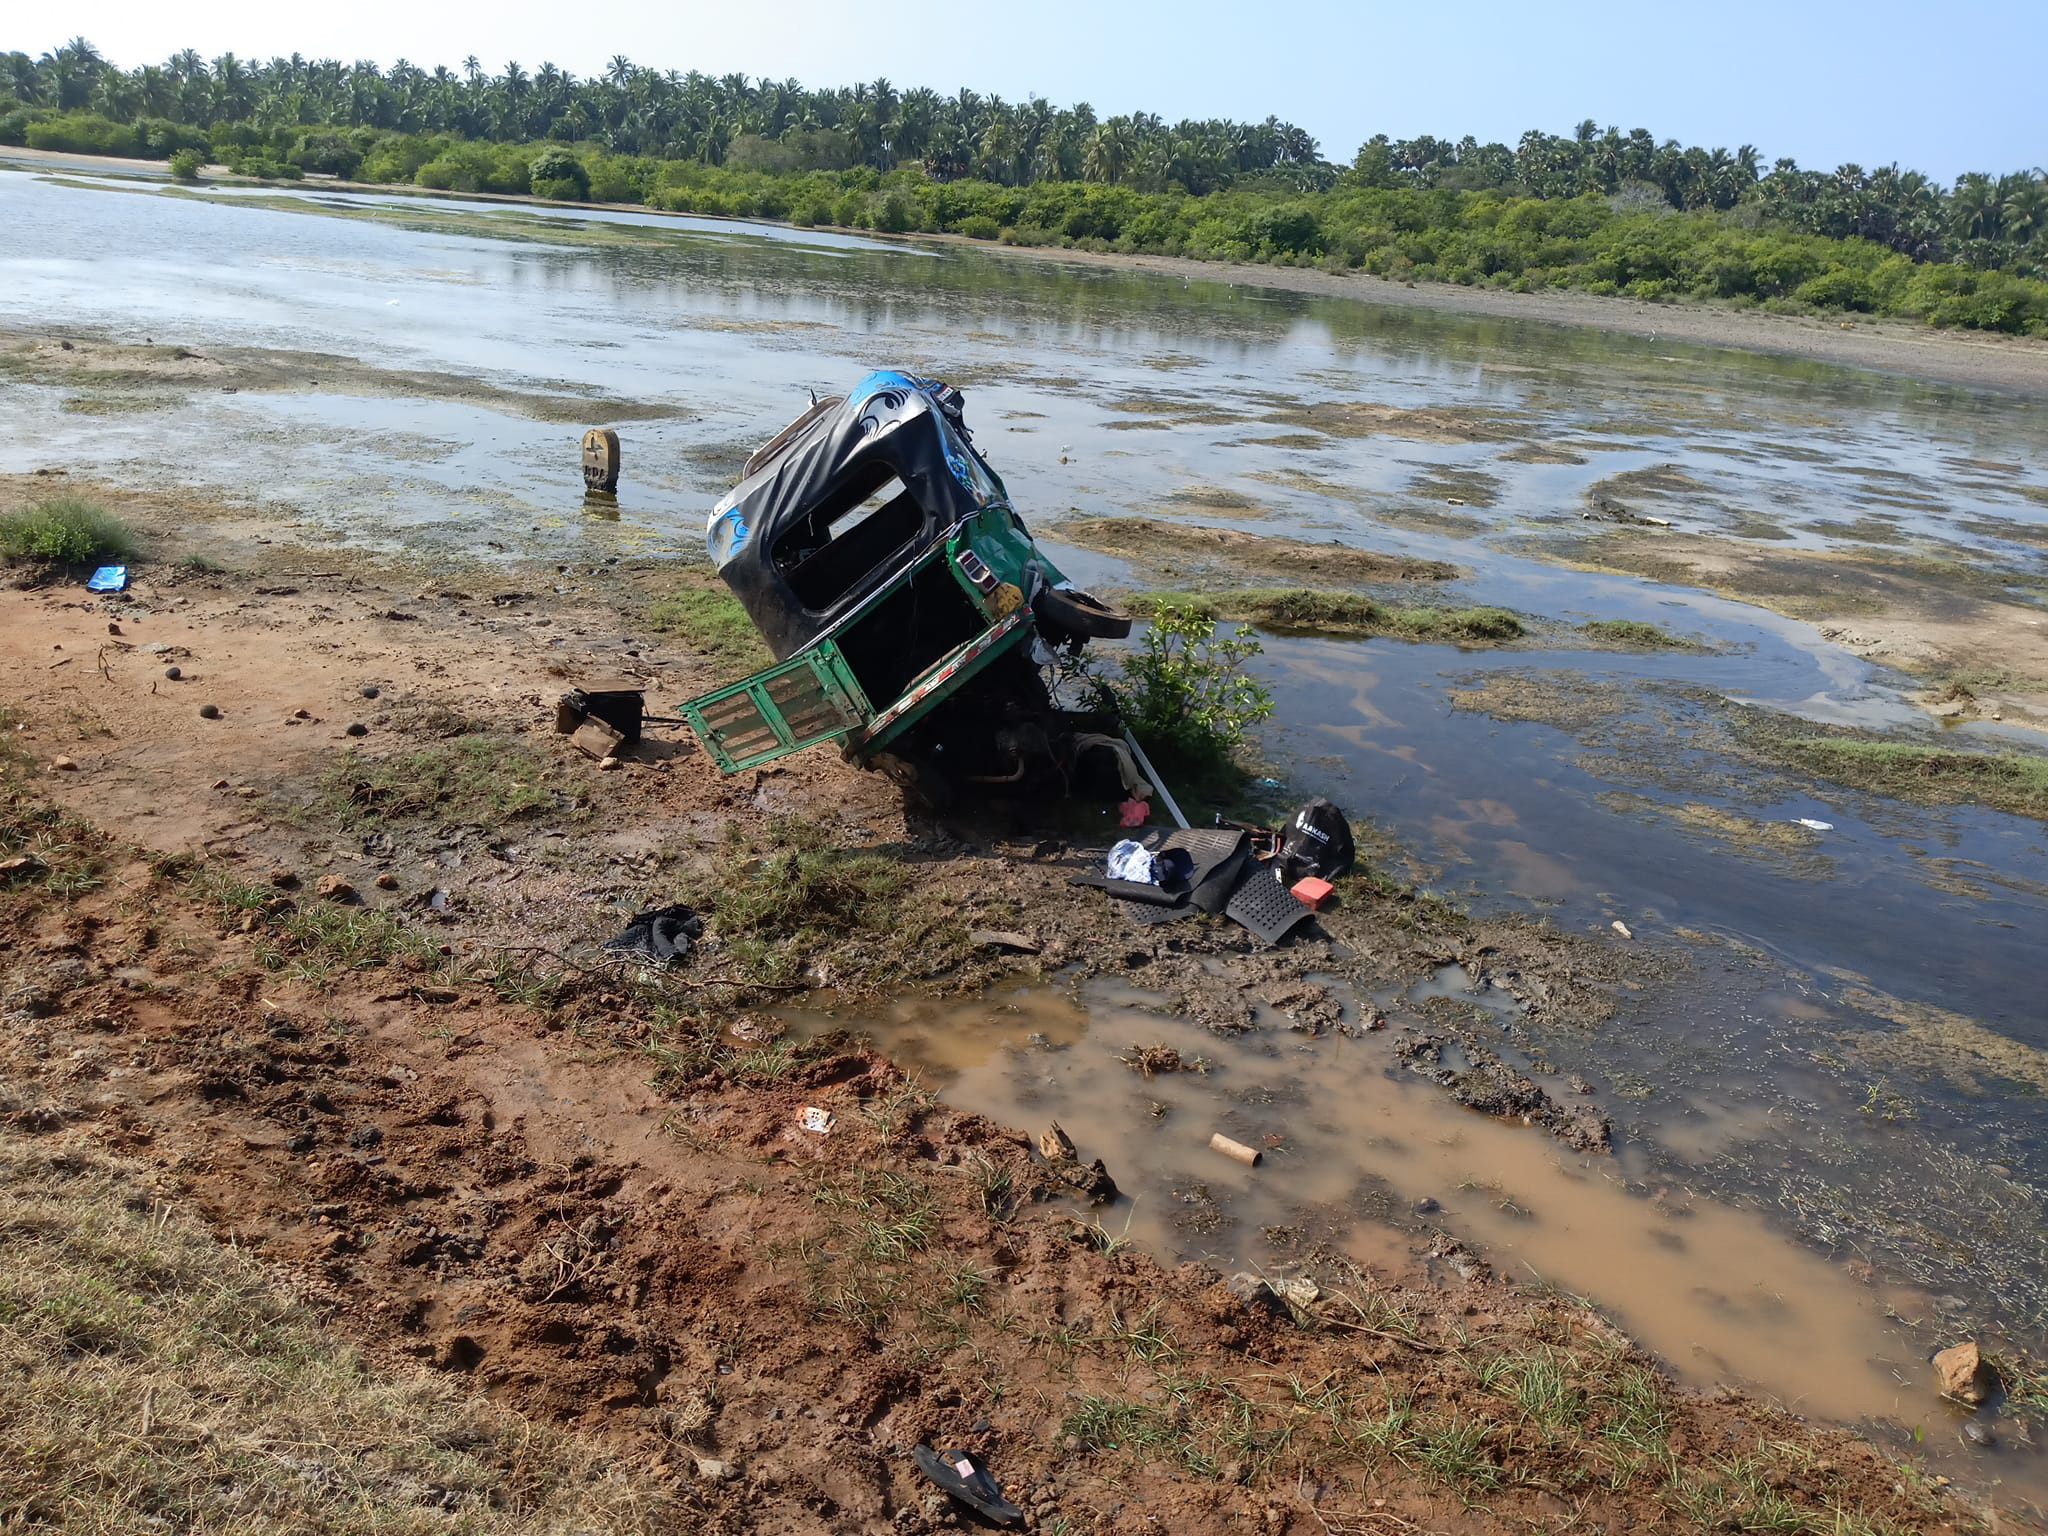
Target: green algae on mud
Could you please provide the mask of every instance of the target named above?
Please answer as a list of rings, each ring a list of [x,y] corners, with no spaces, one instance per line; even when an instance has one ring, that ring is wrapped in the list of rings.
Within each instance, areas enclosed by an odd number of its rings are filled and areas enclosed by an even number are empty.
[[[1755,708],[1731,707],[1729,718],[1741,748],[1757,759],[1829,782],[1925,805],[1972,804],[2048,822],[2048,756],[2027,753],[1983,751],[1924,745],[1841,727],[1821,727]]]
[[[1261,419],[1262,425],[1313,432],[1340,438],[1387,436],[1434,443],[1463,444],[1518,440],[1524,424],[1502,413],[1433,407],[1405,409],[1375,402],[1347,401],[1281,402]]]
[[[2037,676],[2048,626],[2048,573],[1986,563],[1980,551],[1946,545],[1912,554],[1868,545],[1847,549],[1768,548],[1726,536],[1627,528],[1565,540],[1520,540],[1520,552],[1567,568],[1632,576],[1659,583],[1692,587],[1820,625],[1822,638],[1913,676],[1936,678],[1972,671],[1998,671],[2010,684],[1994,708],[2020,723],[2048,723],[2048,680]]]
[[[1316,543],[1226,529],[1171,524],[1148,518],[1071,516],[1047,528],[1054,539],[1149,567],[1158,574],[1172,575],[1207,569],[1222,575],[1268,575],[1282,579],[1307,577],[1354,586],[1379,583],[1453,580],[1462,574],[1458,567],[1445,562],[1384,553],[1336,543]]]
[[[2048,1096],[2048,1052],[2001,1034],[1970,1017],[1929,1004],[1900,999],[1865,986],[1852,986],[1843,992],[1843,1003],[1898,1026],[1895,1031],[1860,1030],[1840,1038],[1850,1053],[1879,1064],[1947,1076],[1973,1094],[2019,1091]]]
[[[1209,592],[1151,591],[1130,596],[1127,601],[1138,613],[1165,611],[1257,626],[1281,632],[1371,636],[1456,643],[1463,646],[1504,644],[1524,637],[1529,631],[1519,616],[1505,609],[1489,607],[1445,608],[1384,603],[1360,593],[1299,588],[1253,588]]]
[[[1670,803],[1626,791],[1607,791],[1595,796],[1597,803],[1619,814],[1641,817],[1659,817],[1715,843],[1720,850],[1737,857],[1769,863],[1788,878],[1820,882],[1832,879],[1836,873],[1833,861],[1818,853],[1822,838],[1796,822],[1758,818],[1696,800]]]
[[[1675,635],[1655,624],[1636,620],[1609,619],[1588,621],[1580,626],[1580,632],[1607,648],[1636,651],[1666,650],[1700,653],[1710,649],[1696,641]]]
[[[208,347],[204,352],[183,346],[123,343],[70,330],[61,335],[37,328],[0,328],[0,376],[70,388],[62,409],[78,415],[145,412],[177,405],[199,390],[284,394],[311,393],[451,400],[551,423],[624,422],[676,418],[691,414],[680,405],[620,399],[597,393],[547,393],[509,388],[469,376],[442,371],[386,368],[335,354],[252,347]]]
[[[1925,805],[1975,805],[2048,822],[2048,755],[1932,746],[1856,728],[1821,724],[1765,708],[1737,703],[1709,689],[1661,684],[1631,687],[1572,674],[1492,672],[1447,690],[1452,707],[1507,720],[1549,723],[1596,747],[1632,743],[1631,773],[1659,778],[1658,756],[1675,757],[1683,750],[1675,738],[1675,715],[1653,730],[1625,720],[1628,715],[1660,701],[1696,712],[1691,745],[1807,781],[1818,781]]]

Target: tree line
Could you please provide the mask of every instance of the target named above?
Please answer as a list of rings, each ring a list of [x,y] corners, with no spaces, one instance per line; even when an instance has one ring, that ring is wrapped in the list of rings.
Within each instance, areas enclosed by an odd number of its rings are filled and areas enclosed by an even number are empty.
[[[872,83],[822,90],[770,79],[653,71],[616,56],[599,76],[581,80],[551,64],[488,71],[473,56],[456,69],[280,57],[260,63],[183,51],[160,64],[122,71],[79,38],[47,55],[0,54],[0,143],[163,158],[186,170],[207,158],[260,178],[319,173],[347,178],[875,228],[1361,269],[1392,277],[1849,309],[2024,332],[2048,330],[2048,173],[1964,174],[1949,188],[1897,166],[1810,171],[1744,144],[1731,153],[1582,121],[1567,135],[1530,130],[1515,144],[1376,136],[1340,167],[1302,130],[1278,119],[1169,122],[1142,112],[1099,120],[1092,108]]]

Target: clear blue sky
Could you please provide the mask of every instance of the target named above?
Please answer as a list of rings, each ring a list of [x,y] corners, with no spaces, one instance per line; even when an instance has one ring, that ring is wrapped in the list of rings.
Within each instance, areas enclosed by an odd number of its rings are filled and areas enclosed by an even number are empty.
[[[2002,171],[2048,163],[2048,0],[1863,0],[1728,0],[1712,6],[1364,3],[1299,0],[1287,7],[1224,0],[901,3],[735,0],[509,0],[472,9],[402,0],[286,8],[270,0],[220,0],[185,8],[150,0],[74,0],[65,6],[18,7],[0,28],[0,46],[39,54],[80,33],[121,66],[160,61],[180,46],[261,58],[283,53],[455,65],[472,52],[495,72],[513,58],[530,70],[545,60],[586,76],[616,52],[656,68],[793,77],[815,86],[886,76],[897,85],[1091,102],[1102,116],[1142,108],[1167,116],[1284,117],[1319,137],[1325,156],[1344,162],[1371,133],[1474,135],[1512,143],[1529,126],[1562,133],[1583,117],[1713,147],[1755,143],[1768,160],[1787,153],[1810,167],[1898,162],[1946,181],[1965,169]]]

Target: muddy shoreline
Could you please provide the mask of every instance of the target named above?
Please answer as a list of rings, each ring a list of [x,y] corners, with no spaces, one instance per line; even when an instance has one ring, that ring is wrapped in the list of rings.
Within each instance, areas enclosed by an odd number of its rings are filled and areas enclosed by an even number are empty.
[[[601,773],[550,733],[551,695],[587,669],[638,671],[658,704],[703,687],[718,663],[644,633],[634,617],[668,579],[660,562],[556,571],[551,594],[521,568],[418,569],[234,536],[165,497],[95,488],[150,537],[153,560],[129,602],[90,602],[68,585],[0,593],[10,765],[45,873],[10,886],[11,1001],[28,1023],[4,1051],[33,1125],[144,1160],[210,1221],[287,1272],[346,1335],[629,1450],[727,1531],[932,1528],[904,1448],[931,1435],[982,1448],[1049,1527],[1114,1530],[1152,1513],[1181,1529],[1307,1531],[1379,1508],[1424,1525],[1457,1511],[1484,1531],[1575,1507],[1638,1523],[1688,1518],[1692,1472],[1673,1485],[1585,1460],[1569,1426],[1485,1429],[1452,1461],[1436,1454],[1496,1413],[1470,1383],[1474,1360],[1570,1363],[1589,1427],[1612,1423],[1613,1385],[1640,1365],[1606,1323],[1543,1292],[1504,1285],[1448,1232],[1375,1271],[1311,1249],[1299,1263],[1324,1289],[1305,1305],[1198,1267],[1165,1273],[1088,1220],[1034,1207],[1059,1186],[1029,1136],[947,1108],[872,1053],[736,1029],[790,988],[975,990],[1018,972],[1137,980],[1219,1035],[1247,1028],[1257,1001],[1330,1020],[1305,972],[1407,982],[1457,962],[1522,1000],[1530,1026],[1565,1036],[1593,1028],[1664,962],[1519,921],[1475,922],[1377,875],[1351,882],[1323,937],[1268,955],[1235,930],[1136,930],[1105,944],[1105,913],[1072,896],[1087,839],[919,820],[886,782],[816,754],[727,781],[665,732],[621,772]],[[822,918],[764,948],[721,926],[673,982],[604,969],[592,948],[619,910],[656,895],[707,902],[810,847],[827,861],[879,853],[906,883],[863,887],[891,919]],[[1927,1529],[1963,1516],[1917,1492],[1901,1500],[1884,1459],[1741,1398],[1676,1395],[1663,1412],[1680,1460],[1744,1509],[1757,1498],[1715,1472],[1704,1448],[1754,1437],[1801,1446],[1778,1495]],[[1450,1013],[1434,1031],[1358,1041],[1532,1138],[1600,1157],[1607,1105],[1532,1080]],[[1316,1412],[1342,1437],[1384,1397],[1415,1412],[1413,1435],[1366,1459],[1223,1433],[1230,1413],[1283,1423],[1298,1405],[1257,1389],[1241,1404],[1190,1383],[1232,1377],[1251,1359],[1279,1377],[1360,1382]],[[1024,962],[962,939],[969,927],[1028,928],[1040,952]],[[838,1113],[837,1139],[806,1140],[796,1109],[822,1101]],[[914,1216],[934,1236],[878,1252],[871,1230]],[[434,778],[458,750],[463,778]]]
[[[1007,258],[1055,262],[1347,299],[1372,305],[1484,316],[1800,358],[2048,400],[2048,341],[1937,331],[1900,322],[1782,315],[1563,292],[1519,294],[1434,283],[1421,284],[1310,269],[1198,261],[1186,258],[1002,246],[951,235],[891,235],[869,231],[849,231],[879,242],[977,249]],[[364,183],[311,182],[284,184],[286,190],[304,188],[571,210],[586,208],[607,212],[796,228],[770,220],[728,220],[715,215],[671,215],[636,204],[564,204],[514,195],[452,192]],[[32,167],[92,169],[92,158],[8,147],[0,150],[0,162]],[[124,170],[161,170],[154,162],[96,162]]]

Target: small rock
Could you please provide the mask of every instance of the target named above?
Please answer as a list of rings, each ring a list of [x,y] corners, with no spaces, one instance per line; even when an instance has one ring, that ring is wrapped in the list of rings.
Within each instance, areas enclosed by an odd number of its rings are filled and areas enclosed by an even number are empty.
[[[1224,1283],[1227,1292],[1247,1307],[1272,1312],[1285,1312],[1285,1303],[1261,1276],[1245,1272],[1239,1272],[1230,1276]]]
[[[1943,1395],[1974,1406],[1983,1402],[1990,1396],[1995,1384],[1995,1374],[1989,1364],[1983,1360],[1979,1346],[1972,1340],[1938,1352],[1933,1358],[1938,1390]]]
[[[351,1148],[358,1151],[365,1151],[380,1144],[384,1138],[383,1132],[377,1126],[363,1126],[350,1133],[348,1141]]]
[[[352,722],[344,728],[347,736],[359,738],[367,735],[367,726],[361,722]]]
[[[201,718],[211,720],[220,718],[220,711],[216,705],[209,703],[201,706],[198,711]]]
[[[366,699],[377,699],[380,695],[380,689],[373,685],[364,685],[360,690],[361,696]]]
[[[1039,954],[1039,946],[1028,937],[1016,932],[984,929],[977,929],[970,932],[969,937],[971,943],[1027,954]]]
[[[621,768],[622,764],[619,757],[608,755],[599,760],[598,768],[603,771],[615,771]]]
[[[1224,1464],[1219,1473],[1220,1480],[1227,1485],[1241,1484],[1245,1479],[1247,1472],[1244,1462],[1232,1461]]]
[[[1620,920],[1615,920],[1610,925],[1614,932],[1624,939],[1632,939],[1633,935],[1628,926]]]
[[[167,680],[178,681],[183,677],[182,669],[176,665],[170,665],[165,670],[164,675]]]
[[[60,755],[53,760],[53,768],[58,771],[73,772],[78,771],[78,765],[75,760],[67,756]]]
[[[294,887],[300,882],[296,872],[288,867],[278,866],[271,869],[268,874],[269,883],[276,888],[287,889]]]
[[[1319,1300],[1320,1288],[1314,1280],[1306,1276],[1295,1276],[1283,1280],[1267,1282],[1275,1293],[1292,1307],[1305,1310]]]
[[[399,889],[399,882],[396,876],[387,871],[376,876],[374,883],[379,890],[392,891]]]
[[[1993,1448],[1997,1443],[1997,1437],[1988,1425],[1975,1418],[1964,1420],[1960,1427],[1960,1434],[1963,1440],[1970,1444],[1983,1448]]]
[[[316,895],[322,899],[344,904],[353,903],[358,899],[358,893],[350,883],[338,875],[328,875],[321,878],[316,887]]]
[[[696,1461],[696,1473],[699,1479],[711,1482],[733,1482],[739,1477],[739,1470],[735,1464],[721,1459],[709,1457],[698,1457]]]
[[[107,627],[107,631],[110,636],[118,637],[122,635],[123,631],[117,622],[109,621]]]

